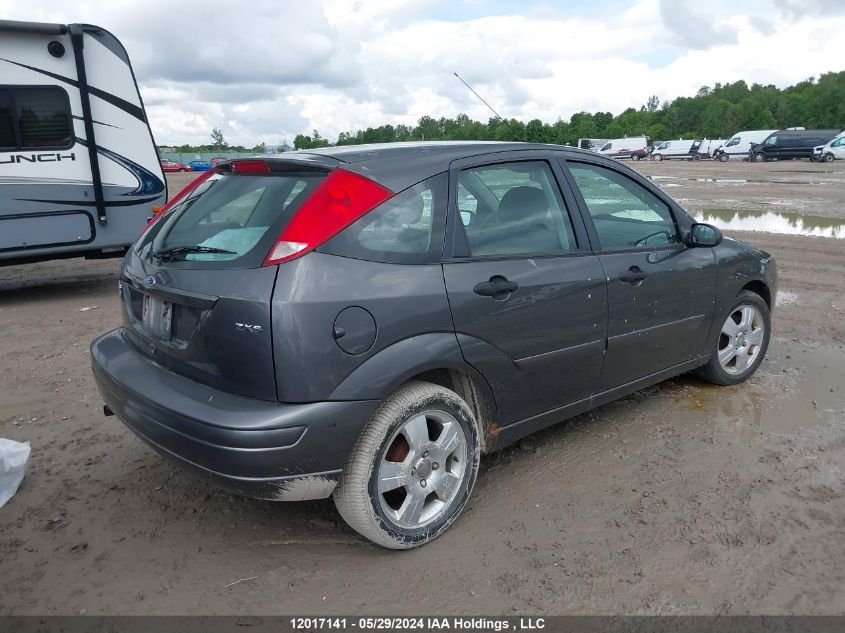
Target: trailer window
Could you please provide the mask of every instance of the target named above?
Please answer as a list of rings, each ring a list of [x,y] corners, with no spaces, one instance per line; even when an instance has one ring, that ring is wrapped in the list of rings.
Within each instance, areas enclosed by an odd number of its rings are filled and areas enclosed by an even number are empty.
[[[0,86],[0,147],[7,149],[26,150],[51,149],[64,149],[73,146],[73,132],[69,102],[67,92],[58,86]]]
[[[10,96],[8,90],[0,89],[0,148],[6,149],[7,148],[12,149],[16,147],[16,141],[13,122],[13,115],[10,100]]]

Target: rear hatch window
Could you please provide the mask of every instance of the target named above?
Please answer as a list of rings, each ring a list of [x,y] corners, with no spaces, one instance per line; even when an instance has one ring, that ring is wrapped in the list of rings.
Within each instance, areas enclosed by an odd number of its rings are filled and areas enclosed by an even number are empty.
[[[140,240],[137,247],[139,256],[148,261],[155,259],[167,267],[208,268],[251,268],[260,266],[281,231],[302,203],[325,177],[327,172],[292,166],[285,171],[233,173],[225,169],[207,179],[171,209]]]

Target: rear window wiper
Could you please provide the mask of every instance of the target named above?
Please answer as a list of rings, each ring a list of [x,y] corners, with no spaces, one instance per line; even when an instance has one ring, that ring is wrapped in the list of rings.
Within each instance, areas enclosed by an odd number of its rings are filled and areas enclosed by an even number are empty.
[[[197,245],[183,245],[157,250],[153,255],[157,258],[161,259],[170,258],[179,255],[184,255],[194,253],[232,254],[236,254],[238,252],[220,248]]]

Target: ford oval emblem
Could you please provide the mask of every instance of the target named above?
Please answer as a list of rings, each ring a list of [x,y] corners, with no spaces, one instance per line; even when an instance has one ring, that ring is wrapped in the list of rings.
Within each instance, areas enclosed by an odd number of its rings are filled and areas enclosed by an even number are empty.
[[[144,284],[148,286],[152,286],[156,284],[156,279],[153,275],[148,275],[143,280]]]

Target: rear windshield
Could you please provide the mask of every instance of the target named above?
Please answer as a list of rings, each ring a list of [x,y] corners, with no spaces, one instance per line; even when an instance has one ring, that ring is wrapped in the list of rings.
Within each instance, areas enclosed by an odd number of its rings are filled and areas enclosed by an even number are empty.
[[[279,234],[296,210],[326,175],[313,172],[286,172],[269,175],[245,175],[215,174],[201,184],[168,212],[166,217],[158,221],[138,244],[138,255],[147,260],[155,258],[167,266],[197,268],[243,268],[260,266]]]

